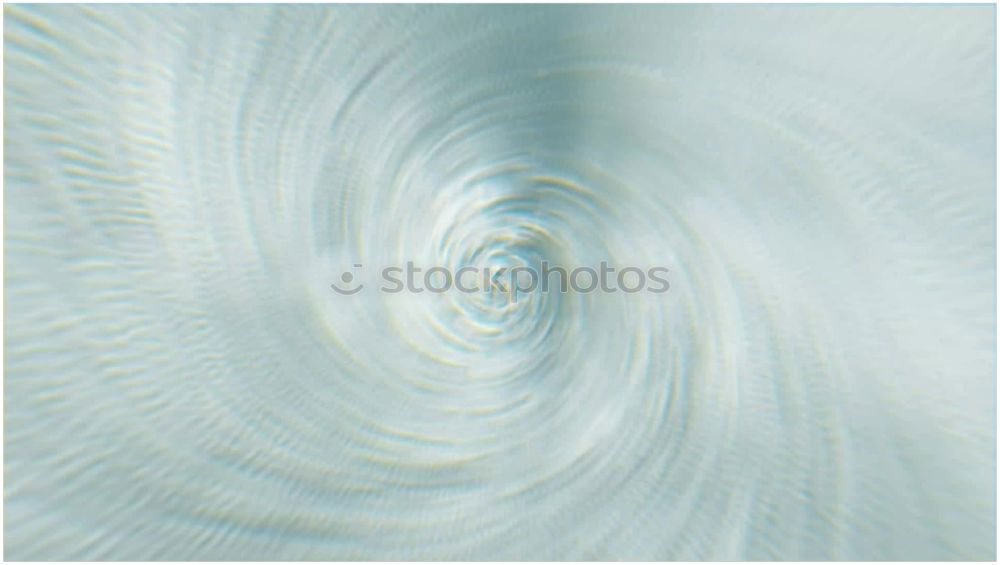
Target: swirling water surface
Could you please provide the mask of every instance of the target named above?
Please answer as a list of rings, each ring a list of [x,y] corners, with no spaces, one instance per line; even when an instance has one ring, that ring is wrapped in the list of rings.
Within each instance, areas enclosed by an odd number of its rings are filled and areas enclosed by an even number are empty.
[[[5,540],[8,559],[989,559],[995,551],[995,8],[987,6],[586,6],[101,6],[8,6],[5,11]],[[671,269],[667,293],[533,293],[514,303],[473,294],[331,292],[330,283],[354,265],[515,265],[543,260],[565,265],[660,265]]]

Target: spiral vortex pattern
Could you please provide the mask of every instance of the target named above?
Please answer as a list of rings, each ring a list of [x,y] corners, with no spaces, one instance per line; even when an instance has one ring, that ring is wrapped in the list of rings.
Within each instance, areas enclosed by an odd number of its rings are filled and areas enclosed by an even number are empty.
[[[5,534],[7,559],[991,559],[995,549],[995,33],[991,6],[7,6],[5,10]],[[444,266],[593,265],[601,262],[670,268],[668,293],[535,292],[516,302],[479,294],[333,294],[329,285],[355,264]]]

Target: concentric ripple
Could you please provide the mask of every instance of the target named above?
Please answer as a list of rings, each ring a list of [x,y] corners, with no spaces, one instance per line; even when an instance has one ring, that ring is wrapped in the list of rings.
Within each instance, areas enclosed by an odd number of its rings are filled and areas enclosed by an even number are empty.
[[[152,6],[49,6],[5,7],[5,538],[7,559],[991,559],[995,551],[995,71],[993,6]],[[475,267],[595,266],[668,267],[668,293],[536,292],[524,294],[377,292],[372,284],[382,266]],[[339,280],[367,285],[353,296],[330,291]]]

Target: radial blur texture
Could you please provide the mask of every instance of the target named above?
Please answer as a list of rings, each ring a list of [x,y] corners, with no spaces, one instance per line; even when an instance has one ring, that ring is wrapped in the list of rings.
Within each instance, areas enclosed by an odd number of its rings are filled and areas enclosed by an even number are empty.
[[[994,559],[996,539],[996,95],[994,6],[725,6],[7,5],[4,11],[4,538],[6,559],[246,560],[429,559],[495,560]],[[668,268],[669,292],[531,292],[515,302],[477,293],[334,293],[331,283],[409,261],[422,266],[611,265]]]

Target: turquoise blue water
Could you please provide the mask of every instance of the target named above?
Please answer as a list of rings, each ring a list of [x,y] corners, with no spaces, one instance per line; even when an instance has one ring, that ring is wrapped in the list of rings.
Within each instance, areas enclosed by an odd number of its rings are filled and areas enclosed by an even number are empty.
[[[12,5],[4,9],[4,538],[6,559],[248,560],[349,559],[722,559],[993,559],[996,547],[996,87],[994,6],[340,6]],[[565,266],[668,268],[668,293],[532,292],[517,300],[478,293],[378,293],[371,282],[381,266],[501,267],[546,261]],[[347,272],[364,291],[344,296],[330,289]]]

